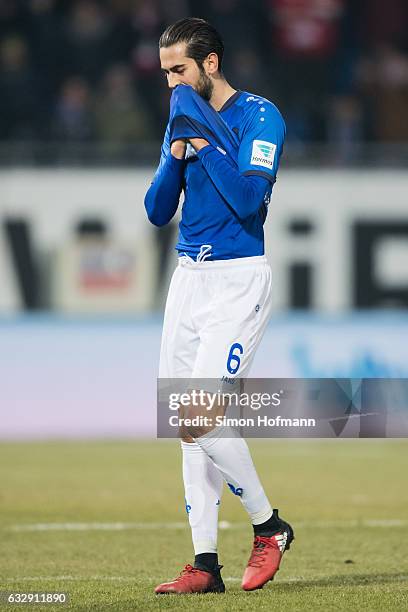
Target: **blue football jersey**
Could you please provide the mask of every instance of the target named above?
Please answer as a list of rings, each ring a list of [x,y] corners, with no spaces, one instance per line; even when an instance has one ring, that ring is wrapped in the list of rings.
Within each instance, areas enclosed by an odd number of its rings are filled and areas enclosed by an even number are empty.
[[[257,175],[267,179],[264,201],[259,203],[259,211],[241,220],[215,186],[192,146],[187,145],[183,186],[184,196],[178,241],[176,247],[180,254],[187,254],[195,259],[200,252],[202,246],[206,245],[206,259],[227,259],[260,255],[264,254],[264,236],[263,227],[272,190],[276,178],[286,130],[284,121],[279,111],[274,104],[264,98],[238,90],[220,109],[219,114],[230,129],[236,134],[238,141],[238,170],[241,175]],[[170,154],[170,137],[167,129],[162,149],[162,160]]]

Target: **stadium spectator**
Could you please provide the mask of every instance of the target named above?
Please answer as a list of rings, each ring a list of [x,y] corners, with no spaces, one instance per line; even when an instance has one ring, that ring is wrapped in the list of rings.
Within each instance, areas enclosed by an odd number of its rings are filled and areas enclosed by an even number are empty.
[[[408,142],[408,124],[407,120],[408,98],[408,54],[404,52],[402,47],[394,44],[384,42],[376,47],[368,56],[361,61],[360,68],[360,81],[367,111],[367,116],[371,118],[369,134],[374,140],[385,142]]]
[[[388,0],[385,4],[384,0],[360,0],[359,4],[359,15],[360,19],[359,30],[359,34],[363,45],[367,50],[383,43],[397,42],[401,45],[405,45],[407,52],[408,38],[408,4],[406,0]]]
[[[408,140],[408,125],[406,119],[408,104],[408,4],[405,0],[390,0],[385,4],[379,0],[362,0],[359,13],[359,35],[363,52],[362,58],[357,64],[358,79],[363,104],[367,139],[382,142],[399,142]]]
[[[232,74],[231,81],[237,89],[244,89],[248,91],[255,91],[273,101],[276,100],[278,92],[271,79],[265,79],[265,68],[259,56],[251,46],[244,44],[233,55],[229,62],[229,69],[228,74]]]
[[[2,0],[0,3],[0,39],[9,35],[18,33],[24,36],[28,33],[27,26],[27,15],[28,15],[25,3],[20,0]]]
[[[256,90],[259,94],[263,94],[268,97],[271,90],[271,81],[265,68],[268,60],[263,43],[265,38],[265,13],[262,2],[252,2],[248,0],[225,0],[221,3],[217,0],[210,0],[204,5],[197,0],[191,0],[192,14],[196,14],[205,18],[219,30],[223,32],[224,45],[228,50],[223,61],[225,72],[229,74],[230,79],[235,87]]]
[[[138,141],[160,137],[167,120],[169,96],[164,79],[160,76],[157,43],[160,33],[167,24],[187,15],[196,15],[208,19],[224,32],[228,52],[225,57],[225,68],[235,86],[255,90],[276,102],[284,111],[288,129],[287,141],[302,144],[313,141],[331,144],[338,162],[351,160],[359,140],[397,142],[408,140],[405,117],[407,104],[406,66],[408,51],[408,0],[359,0],[221,0],[209,0],[205,3],[195,0],[2,0],[0,4],[0,139],[10,141],[55,139],[80,141],[105,140],[111,137],[128,142],[131,136]],[[131,95],[123,83],[122,95],[118,74],[108,76],[114,65],[121,65],[134,91]],[[124,130],[128,121],[130,135],[125,139]],[[103,115],[106,128],[100,123]]]
[[[28,4],[27,22],[28,30],[26,39],[29,45],[32,63],[42,80],[42,98],[41,102],[44,110],[43,119],[43,134],[45,138],[49,134],[49,126],[57,95],[63,81],[67,77],[66,70],[67,63],[66,58],[66,46],[64,42],[62,18],[57,9],[57,0],[30,0]]]
[[[332,62],[340,41],[341,20],[345,13],[345,0],[266,0],[269,14],[271,47],[274,57],[271,67],[272,78],[277,82],[281,92],[280,103],[285,112],[287,123],[289,140],[312,141],[326,139],[326,130],[328,107],[328,100],[331,87]]]
[[[30,63],[29,52],[26,42],[20,35],[4,37],[0,47],[0,137],[7,140],[12,139],[28,140],[41,136],[40,126],[43,115],[43,108],[41,108],[41,87],[39,75],[35,71]]]
[[[131,22],[134,34],[134,44],[132,48],[130,59],[134,77],[140,85],[139,94],[151,112],[154,122],[162,128],[167,120],[167,113],[168,105],[163,103],[162,93],[164,88],[163,79],[160,74],[160,66],[157,42],[162,29],[162,9],[158,0],[141,0],[135,3],[131,11]]]
[[[58,140],[65,142],[75,142],[75,143],[91,141],[95,135],[94,119],[92,113],[92,105],[90,89],[85,81],[80,77],[71,77],[63,83],[61,94],[57,102],[53,128],[53,136]]]
[[[109,150],[113,152],[123,150],[123,145],[139,141],[147,141],[155,133],[152,129],[150,118],[143,104],[134,91],[132,81],[130,69],[124,65],[115,65],[110,67],[104,78],[100,92],[95,101],[96,135],[99,141],[109,145]]]
[[[110,19],[108,14],[101,4],[93,0],[80,0],[74,3],[65,24],[65,31],[67,48],[66,55],[67,66],[69,73],[81,76],[94,87],[103,75],[112,59],[112,54],[115,50],[114,39],[114,20]]]

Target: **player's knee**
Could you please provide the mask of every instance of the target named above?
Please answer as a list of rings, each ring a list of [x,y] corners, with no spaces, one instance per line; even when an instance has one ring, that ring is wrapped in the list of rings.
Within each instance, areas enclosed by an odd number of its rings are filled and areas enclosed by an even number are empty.
[[[212,421],[212,417],[207,413],[205,408],[190,405],[185,407],[184,405],[182,413],[183,425],[185,433],[193,438],[198,438],[207,433],[213,429]]]

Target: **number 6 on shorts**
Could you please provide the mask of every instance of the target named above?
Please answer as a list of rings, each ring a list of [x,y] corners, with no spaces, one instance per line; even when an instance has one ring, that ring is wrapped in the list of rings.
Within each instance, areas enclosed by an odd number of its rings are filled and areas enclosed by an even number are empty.
[[[244,350],[241,344],[237,343],[233,343],[231,347],[229,353],[227,361],[227,369],[230,374],[236,374],[240,366],[241,361],[239,356],[243,354]],[[239,350],[239,355],[233,351]],[[235,366],[232,364],[236,364]]]

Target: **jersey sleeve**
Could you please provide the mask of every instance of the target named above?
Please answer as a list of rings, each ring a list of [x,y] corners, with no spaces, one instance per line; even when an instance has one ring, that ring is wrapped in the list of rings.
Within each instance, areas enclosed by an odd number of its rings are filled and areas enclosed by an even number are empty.
[[[161,152],[159,164],[155,174],[155,176],[159,174],[170,155],[170,125],[168,124],[166,128],[161,148]]]
[[[156,226],[162,226],[168,223],[174,215],[177,209],[184,179],[185,159],[178,159],[171,155],[168,132],[167,128],[165,135],[161,151],[160,162],[151,184],[145,196],[144,203],[149,220]]]
[[[283,119],[277,108],[268,101],[260,99],[246,102],[252,106],[247,110],[247,115],[242,133],[238,156],[238,164],[240,173],[244,175],[259,175],[268,179],[272,184],[275,182],[286,132],[286,127]]]

